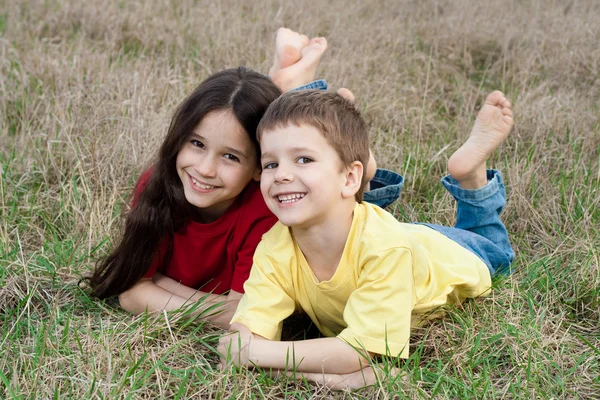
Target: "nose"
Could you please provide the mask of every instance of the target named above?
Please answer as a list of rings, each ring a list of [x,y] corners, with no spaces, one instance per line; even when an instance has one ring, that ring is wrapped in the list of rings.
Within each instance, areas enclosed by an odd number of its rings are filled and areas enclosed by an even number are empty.
[[[285,163],[279,163],[276,170],[275,175],[275,182],[278,183],[288,183],[292,181],[293,181],[293,174],[291,168]]]
[[[199,158],[194,168],[201,177],[212,178],[216,177],[216,160],[211,157],[207,155]]]

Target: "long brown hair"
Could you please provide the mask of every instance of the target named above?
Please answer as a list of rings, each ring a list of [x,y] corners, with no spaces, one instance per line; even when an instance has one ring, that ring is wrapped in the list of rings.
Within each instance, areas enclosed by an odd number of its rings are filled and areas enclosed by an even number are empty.
[[[171,121],[167,135],[159,151],[158,160],[154,165],[151,177],[140,195],[137,203],[127,216],[122,237],[117,245],[106,258],[99,260],[89,281],[94,297],[105,298],[119,294],[130,288],[143,277],[152,264],[162,240],[167,240],[168,245],[166,255],[161,261],[162,265],[168,265],[173,251],[173,235],[192,214],[193,208],[185,198],[182,184],[176,170],[176,159],[180,149],[194,129],[207,114],[213,111],[230,110],[248,134],[254,144],[258,155],[261,155],[256,137],[256,128],[266,109],[282,92],[265,76],[243,67],[218,72],[206,79],[179,105]]]

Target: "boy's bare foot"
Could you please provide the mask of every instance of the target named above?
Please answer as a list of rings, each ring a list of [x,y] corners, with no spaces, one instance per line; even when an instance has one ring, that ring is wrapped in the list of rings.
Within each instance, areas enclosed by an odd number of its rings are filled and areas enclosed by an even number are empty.
[[[495,91],[488,95],[478,114],[469,138],[448,160],[448,173],[457,180],[462,188],[469,189],[476,189],[487,185],[486,162],[490,156],[507,137],[513,125],[512,106],[501,91]]]
[[[365,173],[364,178],[363,189],[365,192],[370,190],[370,183],[371,181],[374,177],[377,169],[377,165],[372,152],[373,151],[369,150],[369,159],[367,164]]]
[[[309,40],[307,36],[293,31],[287,28],[282,27],[277,30],[274,63],[269,72],[269,76],[273,77],[278,71],[296,63],[302,58],[302,49],[309,44]]]
[[[311,39],[308,44],[301,51],[301,59],[295,63],[284,68],[275,70],[270,76],[274,83],[284,92],[306,84],[314,80],[315,74],[321,57],[327,48],[327,42],[325,38],[321,37]]]

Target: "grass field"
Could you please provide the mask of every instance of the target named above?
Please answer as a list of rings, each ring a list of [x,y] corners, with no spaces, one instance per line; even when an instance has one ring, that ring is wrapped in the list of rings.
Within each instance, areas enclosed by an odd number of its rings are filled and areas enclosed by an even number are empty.
[[[600,3],[594,0],[509,0],[501,2],[457,0],[331,1],[133,1],[0,0],[0,398],[270,398],[556,398],[600,398],[600,23]],[[293,379],[272,380],[263,373],[241,370],[223,374],[216,369],[215,347],[219,332],[182,312],[133,317],[120,309],[116,301],[97,302],[77,283],[107,251],[118,234],[133,184],[141,171],[152,161],[176,105],[203,79],[222,68],[244,65],[266,73],[271,63],[275,30],[280,26],[327,37],[330,45],[318,72],[334,89],[345,86],[353,90],[371,128],[372,144],[380,166],[400,171],[407,180],[402,197],[390,210],[402,221],[453,222],[454,204],[438,182],[450,154],[465,139],[484,94],[496,88],[504,91],[514,104],[516,127],[490,164],[504,172],[509,198],[504,215],[517,256],[512,277],[496,280],[492,296],[468,302],[413,334],[410,360],[395,362],[401,373],[358,392],[338,392]]]

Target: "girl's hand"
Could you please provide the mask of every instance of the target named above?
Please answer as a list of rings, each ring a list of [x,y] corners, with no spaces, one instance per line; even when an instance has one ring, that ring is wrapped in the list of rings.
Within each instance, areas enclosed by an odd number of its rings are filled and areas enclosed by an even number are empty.
[[[253,336],[250,330],[245,325],[233,323],[230,328],[231,333],[224,336],[219,339],[219,343],[217,349],[221,358],[219,366],[222,369],[232,364],[238,366],[249,366],[251,341]]]

